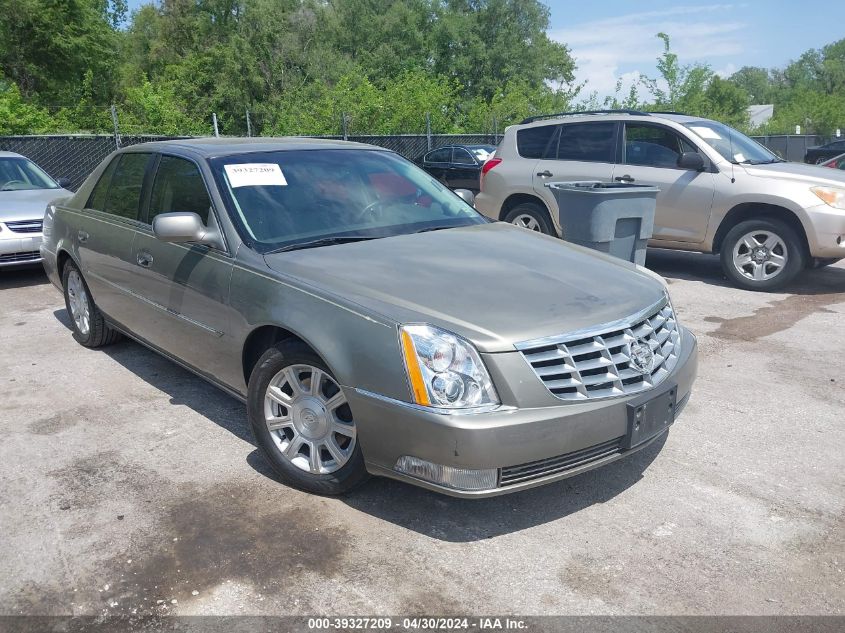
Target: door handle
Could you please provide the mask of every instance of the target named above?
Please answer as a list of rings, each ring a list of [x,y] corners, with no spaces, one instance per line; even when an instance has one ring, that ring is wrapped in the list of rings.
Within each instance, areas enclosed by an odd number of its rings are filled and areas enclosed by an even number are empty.
[[[548,170],[546,170],[542,172],[537,172],[536,176],[547,178],[551,177],[554,175]]]
[[[635,179],[626,173],[625,175],[619,177],[615,177],[614,180],[618,182],[620,182],[631,183],[635,181]]]
[[[145,251],[142,251],[137,254],[137,263],[141,266],[147,268],[151,266],[153,262],[153,258],[151,254]]]
[[[86,232],[82,230],[79,230],[77,235],[78,239],[79,242],[83,243],[85,242],[89,239],[90,235]]]

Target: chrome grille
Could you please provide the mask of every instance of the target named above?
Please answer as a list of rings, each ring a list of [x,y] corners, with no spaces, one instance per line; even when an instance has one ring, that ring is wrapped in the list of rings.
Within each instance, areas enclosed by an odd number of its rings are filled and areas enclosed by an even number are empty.
[[[651,310],[634,317],[630,321],[598,328],[594,331],[582,332],[521,344],[517,346],[538,376],[553,395],[562,400],[575,401],[631,394],[650,388],[662,382],[671,371],[677,361],[681,335],[670,303],[663,301]],[[632,346],[638,342],[649,347],[653,356],[653,365],[643,373],[632,359]]]
[[[501,468],[499,487],[505,487],[555,474],[564,473],[620,453],[623,437],[619,437],[612,440],[583,449],[565,454],[560,456],[509,467]]]
[[[5,222],[5,224],[12,232],[19,233],[42,233],[42,219],[34,219],[36,220],[16,221]]]
[[[38,261],[41,257],[39,251],[31,251],[27,252],[23,252],[8,254],[4,254],[0,255],[0,264],[19,263],[23,263],[33,261]]]

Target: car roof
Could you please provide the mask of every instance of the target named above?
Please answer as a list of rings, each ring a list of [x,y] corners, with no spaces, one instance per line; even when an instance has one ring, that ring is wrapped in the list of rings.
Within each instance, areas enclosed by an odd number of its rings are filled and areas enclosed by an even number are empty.
[[[681,124],[699,121],[709,121],[709,119],[687,115],[680,113],[667,113],[655,112],[651,113],[635,114],[613,113],[575,114],[557,117],[552,116],[546,119],[539,119],[530,123],[518,125],[520,129],[552,124],[586,122],[607,120],[612,122],[621,121],[654,122],[659,122],[662,118]]]
[[[14,152],[6,151],[0,151],[0,158],[27,158],[22,155]]]
[[[368,144],[329,139],[294,137],[202,137],[149,142],[129,146],[126,151],[150,151],[187,150],[194,154],[207,158],[260,152],[329,149],[338,149],[347,150],[356,149],[386,151],[391,150]]]

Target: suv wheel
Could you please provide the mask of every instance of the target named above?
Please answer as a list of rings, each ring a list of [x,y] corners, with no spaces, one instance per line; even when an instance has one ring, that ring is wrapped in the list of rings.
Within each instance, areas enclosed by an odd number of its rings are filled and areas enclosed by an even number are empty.
[[[728,232],[722,244],[720,257],[723,270],[727,277],[740,287],[752,290],[770,291],[778,289],[791,281],[804,268],[805,258],[803,246],[800,239],[791,228],[781,221],[765,219],[755,219],[739,223]]]
[[[85,347],[96,348],[111,344],[119,340],[121,335],[115,330],[108,326],[102,314],[94,303],[87,285],[78,268],[72,261],[68,261],[64,267],[62,276],[65,302],[67,311],[71,318],[71,325],[74,339]]]
[[[355,421],[343,391],[322,360],[306,345],[299,341],[284,341],[263,354],[250,376],[248,394],[248,414],[254,436],[260,449],[283,483],[312,493],[333,495],[345,493],[366,480],[368,476],[357,436]]]
[[[517,205],[505,215],[504,221],[526,229],[543,233],[547,235],[554,235],[554,231],[547,214],[544,208],[535,203],[528,202],[524,202]]]

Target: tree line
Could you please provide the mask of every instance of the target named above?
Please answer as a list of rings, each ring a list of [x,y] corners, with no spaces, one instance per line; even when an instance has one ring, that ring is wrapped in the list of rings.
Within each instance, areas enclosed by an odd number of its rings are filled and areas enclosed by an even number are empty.
[[[350,133],[423,133],[428,113],[432,130],[439,133],[492,132],[532,114],[586,108],[613,107],[682,111],[716,118],[748,130],[746,107],[752,103],[775,103],[775,116],[761,132],[787,132],[799,123],[806,132],[826,134],[845,124],[845,40],[806,53],[783,69],[743,68],[727,79],[716,75],[707,64],[680,65],[666,34],[658,34],[665,46],[657,65],[658,77],[641,77],[635,84],[603,100],[573,79],[576,62],[567,46],[548,38],[549,9],[537,0],[159,0],[128,14],[126,0],[0,0],[0,134],[112,131],[111,104],[116,104],[121,131],[169,135],[208,134],[212,112],[217,114],[222,134],[246,134],[248,121],[253,134],[337,134],[345,123]]]

